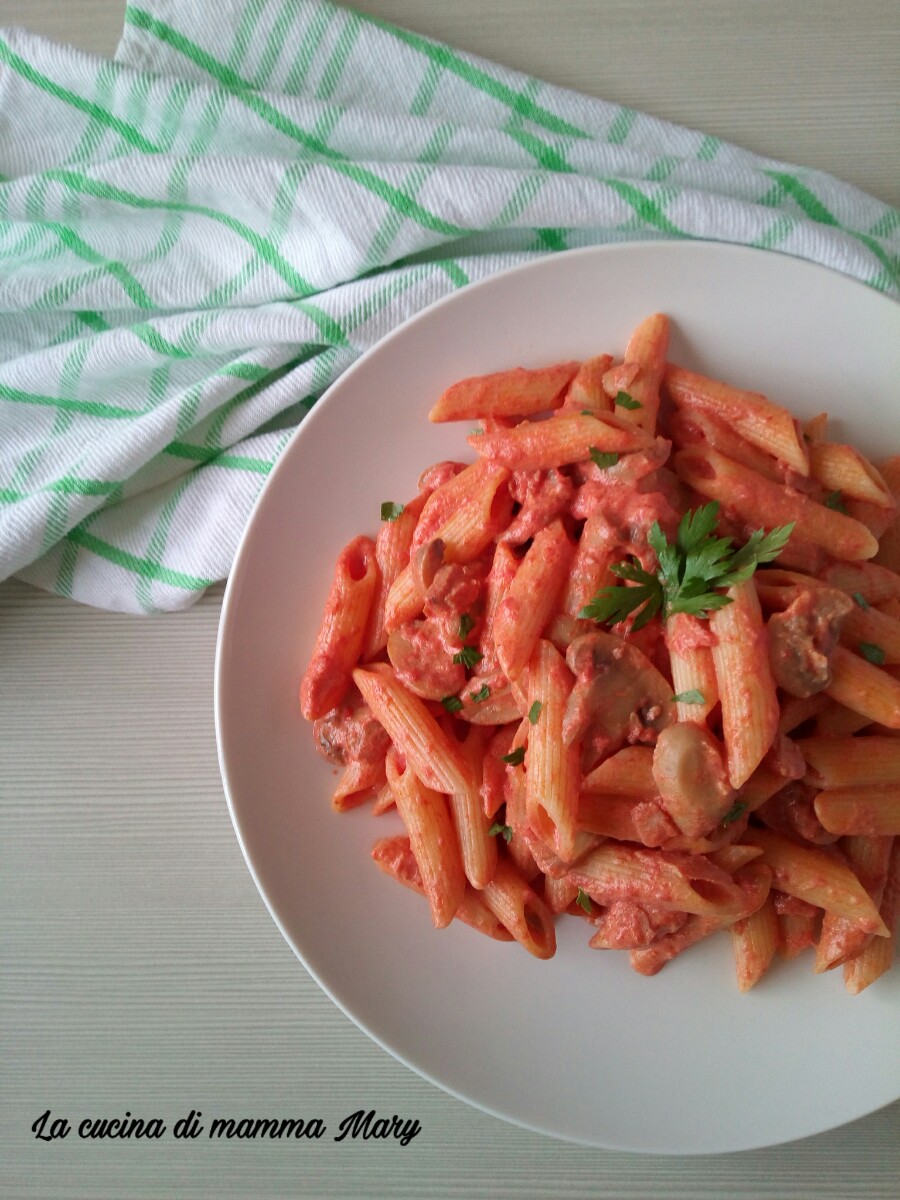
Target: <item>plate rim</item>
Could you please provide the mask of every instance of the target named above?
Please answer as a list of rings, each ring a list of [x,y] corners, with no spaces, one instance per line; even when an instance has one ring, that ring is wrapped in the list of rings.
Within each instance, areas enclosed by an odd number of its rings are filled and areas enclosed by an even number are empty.
[[[241,852],[258,892],[277,928],[301,964],[333,1004],[364,1034],[399,1063],[445,1093],[493,1117],[534,1133],[580,1146],[662,1157],[686,1158],[735,1153],[778,1146],[826,1133],[874,1114],[900,1100],[900,1088],[896,1097],[833,1122],[776,1140],[766,1139],[718,1149],[637,1146],[583,1137],[540,1125],[513,1115],[456,1088],[415,1062],[352,1011],[315,969],[282,920],[264,886],[247,845],[229,778],[223,734],[223,679],[227,643],[242,581],[241,573],[256,521],[274,481],[289,465],[301,438],[309,437],[332,394],[368,368],[370,360],[386,351],[413,326],[433,318],[437,311],[462,303],[476,289],[480,291],[503,285],[506,278],[548,269],[564,259],[659,253],[690,256],[706,254],[743,259],[777,258],[798,271],[839,280],[860,295],[895,305],[900,330],[900,301],[837,269],[780,251],[702,239],[691,240],[653,239],[643,241],[602,244],[547,254],[507,267],[441,297],[416,311],[363,352],[326,390],[291,435],[257,495],[238,542],[224,592],[215,646],[213,702],[217,758],[228,810]]]

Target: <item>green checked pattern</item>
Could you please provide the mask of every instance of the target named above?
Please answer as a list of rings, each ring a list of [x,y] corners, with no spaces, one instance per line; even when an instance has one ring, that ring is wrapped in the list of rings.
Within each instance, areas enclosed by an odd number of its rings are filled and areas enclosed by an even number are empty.
[[[354,360],[403,320],[458,288],[541,254],[624,240],[667,238],[716,240],[772,249],[828,265],[890,295],[900,296],[900,213],[827,175],[772,161],[629,109],[557,88],[321,0],[140,0],[127,8],[125,35],[113,62],[99,62],[19,32],[0,31],[0,328],[0,571],[87,603],[134,613],[184,608],[229,571],[240,535],[260,488],[292,433],[319,396]]]

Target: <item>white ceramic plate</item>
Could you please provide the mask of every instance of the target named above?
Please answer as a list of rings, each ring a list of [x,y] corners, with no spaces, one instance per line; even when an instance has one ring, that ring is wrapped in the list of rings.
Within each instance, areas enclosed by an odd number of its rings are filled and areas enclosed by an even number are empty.
[[[368,856],[374,838],[397,831],[395,815],[378,819],[361,810],[337,817],[328,803],[336,772],[318,756],[297,704],[298,683],[309,656],[339,549],[357,533],[377,531],[381,501],[409,499],[422,468],[445,457],[469,458],[465,426],[430,427],[426,411],[446,384],[474,373],[622,351],[630,330],[651,311],[667,311],[673,323],[671,359],[769,395],[803,417],[826,410],[837,418],[834,428],[877,457],[899,450],[900,306],[843,276],[778,254],[705,243],[657,243],[604,247],[546,258],[464,290],[409,321],[349,370],[307,418],[265,487],[243,540],[226,595],[217,655],[216,713],[222,773],[238,838],[264,900],[294,951],[331,998],[378,1043],[431,1082],[496,1115],[549,1134],[593,1145],[657,1153],[703,1153],[763,1147],[825,1130],[884,1106],[900,1095],[900,969],[858,997],[846,995],[840,971],[813,978],[809,958],[778,966],[747,996],[735,990],[729,938],[721,936],[693,949],[652,979],[632,973],[625,954],[591,951],[581,922],[562,921],[556,958],[539,963],[515,944],[497,944],[458,923],[437,933],[425,902],[380,873]]]

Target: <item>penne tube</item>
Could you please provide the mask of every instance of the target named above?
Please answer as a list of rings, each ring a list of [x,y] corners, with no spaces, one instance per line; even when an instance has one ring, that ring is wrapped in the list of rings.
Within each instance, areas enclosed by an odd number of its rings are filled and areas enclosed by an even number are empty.
[[[896,944],[898,923],[900,919],[900,840],[895,838],[880,908],[881,917],[889,931],[888,936],[883,938],[876,937],[853,959],[844,965],[844,980],[847,990],[852,994],[858,994],[888,970],[892,963]]]
[[[715,451],[696,447],[677,452],[674,459],[677,475],[702,496],[719,501],[725,509],[753,528],[771,528],[793,522],[794,528],[788,548],[798,541],[821,549],[834,558],[849,560],[871,559],[878,551],[878,541],[863,524],[786,486],[774,483]]]
[[[669,851],[662,851],[606,842],[569,870],[568,877],[598,904],[605,905],[620,900],[632,900],[663,909],[716,917],[730,915],[732,920],[742,913],[743,897],[732,876],[701,856]]]
[[[384,759],[373,760],[352,760],[346,765],[332,798],[332,808],[338,812],[343,812],[359,806],[379,793],[386,781]]]
[[[393,746],[386,758],[386,774],[400,816],[406,828],[412,850],[430,906],[435,927],[444,928],[452,921],[462,902],[466,885],[459,845],[448,808],[446,797],[424,785]]]
[[[550,959],[556,952],[556,940],[553,916],[547,906],[518,873],[513,865],[506,859],[501,857],[498,861],[494,877],[480,893],[484,901],[497,918],[529,953],[540,959]]]
[[[364,662],[377,656],[386,646],[388,633],[385,623],[385,614],[388,595],[394,582],[409,562],[413,534],[427,497],[422,493],[403,506],[402,511],[393,520],[384,520],[375,540],[375,557],[378,568],[378,586],[374,596],[360,656]]]
[[[557,520],[536,535],[498,607],[493,620],[492,633],[499,661],[509,680],[517,680],[528,664],[543,629],[557,605],[573,555],[573,546],[561,521]]]
[[[816,934],[817,916],[808,914],[778,913],[777,917],[779,932],[779,947],[782,958],[789,961],[797,957],[806,950],[816,945]]]
[[[617,559],[616,537],[602,513],[587,517],[577,545],[565,585],[560,607],[564,613],[577,618],[584,607],[590,603],[600,588],[616,582],[609,568]]]
[[[745,918],[762,906],[765,902],[769,892],[771,880],[771,872],[757,861],[753,861],[736,873],[735,880],[742,897],[737,911],[724,912],[707,916],[692,914],[678,930],[661,938],[648,947],[631,951],[630,962],[633,969],[644,975],[653,975],[684,950],[713,934],[729,927],[738,919]]]
[[[887,931],[871,898],[852,871],[836,858],[820,849],[802,846],[770,830],[749,827],[742,836],[745,843],[758,846],[763,850],[762,861],[772,868],[773,886],[783,892],[847,919],[862,929],[883,937]]]
[[[573,411],[582,412],[588,410],[600,412],[611,412],[614,406],[603,388],[603,376],[612,364],[612,355],[603,354],[591,358],[582,363],[567,389],[561,411]]]
[[[578,804],[577,827],[579,831],[651,847],[668,846],[672,839],[679,836],[679,832],[671,818],[661,807],[658,801],[637,796],[581,792]]]
[[[379,816],[395,807],[394,799],[389,784],[385,781],[384,785],[380,788],[373,800],[372,815]]]
[[[406,690],[386,664],[373,664],[367,668],[353,671],[353,679],[372,712],[424,785],[434,790],[448,794],[477,788],[476,781],[456,742],[440,726],[422,700]]]
[[[629,381],[624,388],[636,407],[623,407],[616,410],[624,422],[633,424],[652,434],[655,430],[660,400],[660,388],[665,372],[669,341],[669,320],[664,314],[656,313],[644,319],[633,332],[627,345],[622,365],[628,373]],[[618,381],[613,378],[610,390],[614,400],[619,390]]]
[[[726,457],[748,468],[767,479],[777,483],[784,482],[785,465],[769,454],[748,442],[739,432],[724,421],[698,409],[673,413],[669,426],[673,442],[680,449],[686,449],[698,444],[705,444]]]
[[[797,740],[796,744],[815,775],[815,782],[826,789],[854,785],[865,788],[886,785],[900,786],[900,742],[890,737],[869,736],[865,737],[814,736]]]
[[[544,880],[544,900],[551,912],[557,914],[566,911],[578,895],[578,888],[565,877],[555,878],[547,875]]]
[[[846,837],[842,842],[842,848],[850,867],[877,906],[881,903],[888,873],[893,837]],[[832,913],[825,913],[819,938],[816,947],[815,972],[820,973],[843,964],[856,956],[873,940],[874,934],[862,930],[853,923]]]
[[[653,749],[648,746],[633,745],[624,747],[601,763],[588,775],[583,778],[581,785],[581,793],[611,793],[644,799],[656,799],[658,795],[653,774]]]
[[[674,613],[665,622],[665,640],[669,656],[674,695],[682,698],[675,701],[678,721],[702,724],[720,699],[711,645],[712,641],[709,625],[686,613]]]
[[[900,729],[900,682],[881,668],[840,646],[836,646],[832,656],[832,681],[825,690],[827,695],[838,703],[868,719],[892,729]]]
[[[871,605],[876,606],[890,600],[900,600],[900,574],[877,562],[864,563],[836,563],[827,569],[823,576],[827,585],[836,587],[852,596],[860,596]]]
[[[810,469],[811,476],[828,492],[840,492],[842,498],[858,499],[892,510],[896,508],[896,503],[887,484],[873,465],[855,448],[848,445],[826,442],[819,442],[809,445]]]
[[[666,367],[665,382],[669,394],[678,409],[701,409],[722,420],[753,445],[780,460],[801,476],[810,474],[807,452],[793,416],[785,409],[773,403],[761,394],[742,390],[671,364]]]
[[[525,771],[523,765],[507,765],[504,790],[505,802],[505,822],[512,834],[507,843],[508,854],[520,874],[527,880],[532,879],[540,872],[525,836],[528,827],[525,788]],[[510,744],[515,747],[516,741]]]
[[[480,891],[493,876],[498,855],[496,838],[489,834],[490,822],[484,812],[480,783],[483,777],[485,749],[488,732],[473,725],[461,747],[463,756],[469,765],[474,783],[472,787],[450,793],[450,808],[459,843],[464,873],[471,886]]]
[[[562,734],[565,711],[573,679],[561,655],[547,640],[537,642],[528,670],[528,690],[529,710],[539,706],[536,722],[530,729],[526,754],[525,798],[528,824],[562,860],[571,861],[575,853],[579,774],[579,744],[565,745]]]
[[[883,662],[888,665],[900,664],[900,620],[872,608],[864,609],[857,604],[851,610],[843,621],[840,634],[841,643],[849,649],[856,650],[860,645],[865,644],[877,646],[884,656]]]
[[[827,698],[820,692],[807,697],[784,696],[782,700],[778,728],[778,735],[783,736],[788,735],[807,722],[817,717],[829,702]]]
[[[872,719],[830,699],[823,693],[824,706],[816,718],[812,732],[814,736],[822,736],[849,737],[865,729],[872,724]]]
[[[642,430],[625,428],[613,415],[597,416],[580,413],[565,413],[540,422],[526,421],[512,428],[471,436],[467,440],[484,459],[512,470],[543,470],[587,460],[592,449],[602,452],[623,453],[648,447],[651,440]]]
[[[479,556],[509,523],[512,513],[513,502],[506,485],[510,473],[504,467],[493,467],[486,472],[478,487],[472,490],[438,528],[435,537],[443,542],[445,561],[453,563],[470,562]]]
[[[500,511],[493,511],[498,502],[497,493],[501,493],[500,499],[504,498],[502,486],[510,478],[507,472],[482,459],[478,459],[440,484],[428,497],[424,505],[412,539],[410,551],[414,552],[427,543],[439,538],[456,546],[460,540],[462,525],[468,525],[473,518],[473,512],[480,512],[484,518],[496,521],[503,515]],[[458,515],[464,510],[469,510],[464,518]],[[477,550],[468,557],[473,558],[482,551]],[[462,558],[449,561],[464,561]]]
[[[481,650],[483,654],[482,670],[489,670],[499,665],[494,636],[494,627],[499,606],[509,589],[518,569],[519,561],[510,546],[504,542],[499,542],[496,546],[485,586],[485,611],[481,641]]]
[[[464,379],[447,388],[429,412],[429,421],[444,422],[485,417],[537,414],[562,404],[562,394],[578,374],[579,362],[564,362],[553,366],[534,369],[517,368]]]
[[[900,513],[894,517],[881,536],[879,550],[875,562],[895,575],[900,571]],[[890,490],[893,500],[900,506],[900,455],[895,455],[880,464],[880,474]]]
[[[344,697],[350,684],[352,670],[359,659],[371,607],[378,584],[378,570],[374,542],[369,537],[357,537],[346,546],[339,556],[321,624],[310,661],[300,685],[300,706],[303,716],[308,720],[318,719],[336,707]]]
[[[387,640],[392,632],[421,613],[427,592],[444,561],[445,547],[442,540],[436,538],[411,551],[408,563],[397,575],[391,584],[384,602],[383,625]]]
[[[770,895],[761,907],[749,916],[739,920],[731,926],[731,932],[738,988],[742,993],[751,989],[763,976],[771,964],[779,945],[779,933],[777,917]]]
[[[398,835],[377,840],[370,855],[383,872],[424,897],[426,893],[422,878],[412,850],[409,837]],[[457,918],[487,936],[499,941],[513,941],[512,935],[497,919],[481,898],[471,888],[467,888],[456,914]]]
[[[817,818],[828,832],[842,836],[849,835],[861,835],[871,837],[900,834],[900,783],[868,787],[848,786],[823,790],[816,795],[814,805]]]
[[[710,630],[715,639],[712,653],[722,712],[722,724],[731,786],[738,789],[749,779],[771,746],[777,731],[779,712],[775,684],[770,667],[766,634],[753,578],[729,589],[727,594],[733,602],[711,613],[709,620]]]

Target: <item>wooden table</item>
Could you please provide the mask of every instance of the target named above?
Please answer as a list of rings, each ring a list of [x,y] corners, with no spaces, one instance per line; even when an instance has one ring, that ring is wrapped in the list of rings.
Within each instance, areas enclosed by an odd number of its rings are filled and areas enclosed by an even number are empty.
[[[0,813],[2,817],[2,1111],[0,1195],[12,1198],[333,1197],[486,1200],[568,1197],[763,1197],[892,1200],[897,1194],[899,1104],[829,1134],[774,1149],[708,1158],[655,1158],[578,1148],[508,1126],[440,1092],[386,1055],[337,1010],[299,966],[262,904],[232,832],[217,768],[212,715],[213,652],[223,588],[215,588],[187,614],[139,619],[94,611],[10,581],[0,587]],[[551,80],[691,125],[775,157],[829,170],[888,201],[900,204],[898,97],[900,26],[895,0],[806,0],[602,0],[459,0],[441,7],[424,0],[361,0],[359,8]],[[368,1142],[55,1141],[36,1139],[30,1126],[49,1109],[52,1117],[161,1116],[169,1126],[192,1109],[234,1115],[320,1115],[333,1124],[359,1108],[416,1118],[423,1130],[409,1145]],[[20,24],[96,53],[111,54],[121,31],[123,0],[0,0],[0,24]]]

